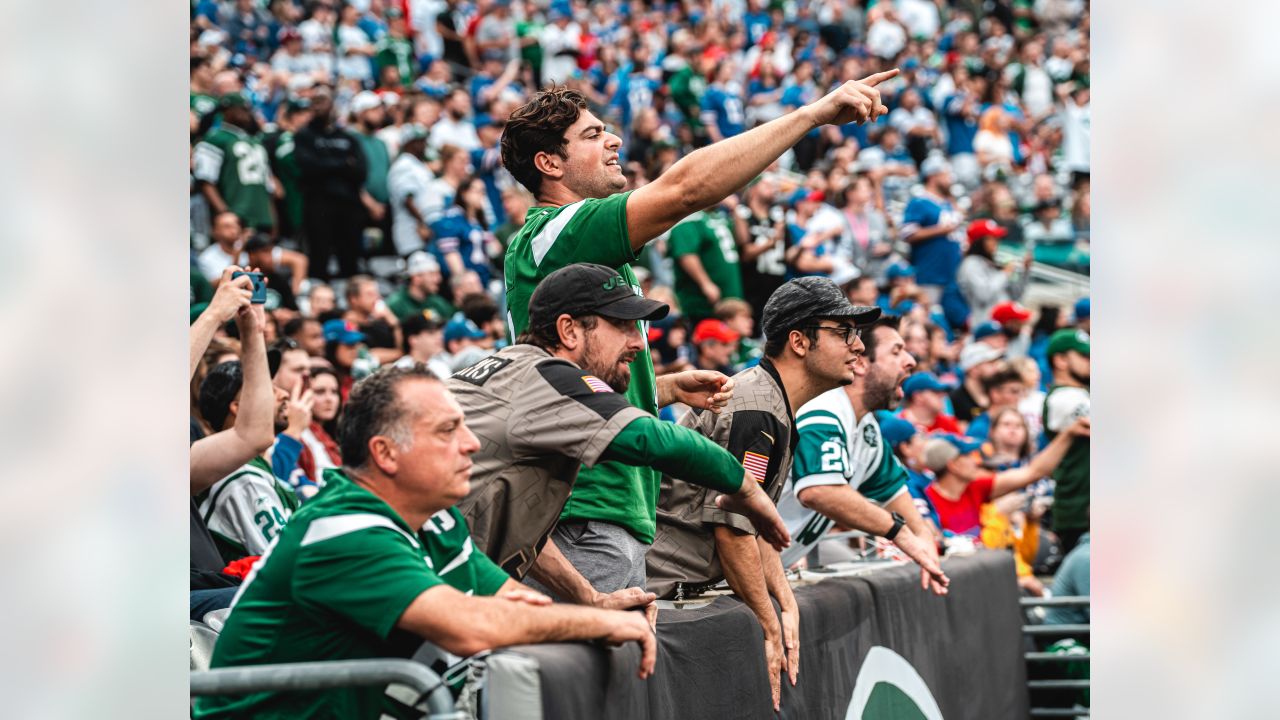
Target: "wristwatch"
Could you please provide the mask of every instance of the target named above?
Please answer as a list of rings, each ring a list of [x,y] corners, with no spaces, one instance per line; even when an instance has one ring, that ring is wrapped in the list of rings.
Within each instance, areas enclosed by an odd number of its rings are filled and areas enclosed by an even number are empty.
[[[892,541],[896,536],[905,524],[905,520],[902,515],[896,512],[892,512],[891,516],[893,520],[893,526],[882,536],[887,540]]]

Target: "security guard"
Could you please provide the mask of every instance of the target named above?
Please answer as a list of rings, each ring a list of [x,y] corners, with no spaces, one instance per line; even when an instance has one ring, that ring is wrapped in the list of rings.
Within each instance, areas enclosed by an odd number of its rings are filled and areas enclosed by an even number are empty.
[[[668,313],[667,305],[637,296],[615,270],[600,265],[575,263],[550,274],[535,290],[529,304],[530,327],[512,346],[455,373],[447,384],[465,411],[467,425],[480,440],[481,448],[473,457],[472,489],[460,506],[478,547],[518,580],[528,575],[563,600],[610,606],[607,593],[597,592],[573,565],[595,563],[640,568],[639,576],[630,572],[614,592],[644,586],[644,558],[614,557],[627,545],[610,541],[607,523],[567,523],[565,528],[555,528],[581,464],[591,465],[606,460],[652,467],[726,495],[722,502],[746,514],[778,546],[786,545],[785,530],[773,504],[754,480],[744,483],[744,467],[726,451],[696,433],[659,419],[629,404],[624,394],[629,383],[630,363],[645,348],[636,321],[661,319]],[[567,559],[551,536],[565,531],[580,549],[585,535],[598,534],[587,553]]]
[[[766,342],[760,364],[734,375],[736,393],[723,414],[690,413],[680,421],[721,445],[757,477],[772,500],[776,503],[790,471],[792,453],[797,444],[794,416],[798,408],[822,392],[854,382],[854,367],[863,348],[857,328],[873,322],[880,314],[880,308],[851,305],[831,279],[813,276],[790,280],[771,295],[765,306],[762,323]],[[775,711],[780,707],[780,670],[786,669],[794,686],[799,663],[798,611],[777,552],[766,543],[758,542],[750,525],[734,513],[716,506],[705,490],[664,475],[659,496],[658,531],[648,558],[649,589],[660,597],[688,597],[727,579],[735,594],[752,609],[764,630],[766,655]],[[776,598],[783,612],[781,624],[768,596]]]

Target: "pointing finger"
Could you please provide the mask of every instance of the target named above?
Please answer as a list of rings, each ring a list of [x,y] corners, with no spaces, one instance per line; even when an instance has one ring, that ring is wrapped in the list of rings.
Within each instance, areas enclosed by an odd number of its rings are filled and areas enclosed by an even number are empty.
[[[875,87],[874,86],[882,82],[896,77],[901,72],[897,67],[890,70],[873,74],[858,82]]]

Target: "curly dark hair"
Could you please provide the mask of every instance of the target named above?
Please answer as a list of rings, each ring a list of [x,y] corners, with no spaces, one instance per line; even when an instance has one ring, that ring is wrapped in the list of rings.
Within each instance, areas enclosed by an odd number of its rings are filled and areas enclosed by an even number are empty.
[[[534,165],[534,158],[540,151],[565,157],[566,144],[565,133],[588,107],[585,98],[579,93],[562,86],[554,85],[538,93],[526,104],[516,109],[507,120],[501,139],[501,156],[504,167],[524,186],[536,196],[542,183],[542,175]]]

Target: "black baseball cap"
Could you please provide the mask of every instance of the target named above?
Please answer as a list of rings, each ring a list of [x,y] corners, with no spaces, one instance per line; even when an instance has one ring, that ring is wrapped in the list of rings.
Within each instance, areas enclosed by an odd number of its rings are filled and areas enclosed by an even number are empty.
[[[811,321],[820,319],[847,320],[859,326],[869,325],[879,318],[881,311],[880,307],[852,305],[834,282],[829,277],[807,276],[794,279],[782,285],[770,296],[763,309],[762,327],[766,338],[781,336]]]
[[[666,304],[645,298],[634,293],[630,284],[616,270],[602,265],[589,263],[576,263],[557,270],[546,277],[533,292],[529,304],[529,326],[539,327],[553,323],[562,313],[573,317],[596,315],[622,320],[660,320],[668,314],[670,309]]]

